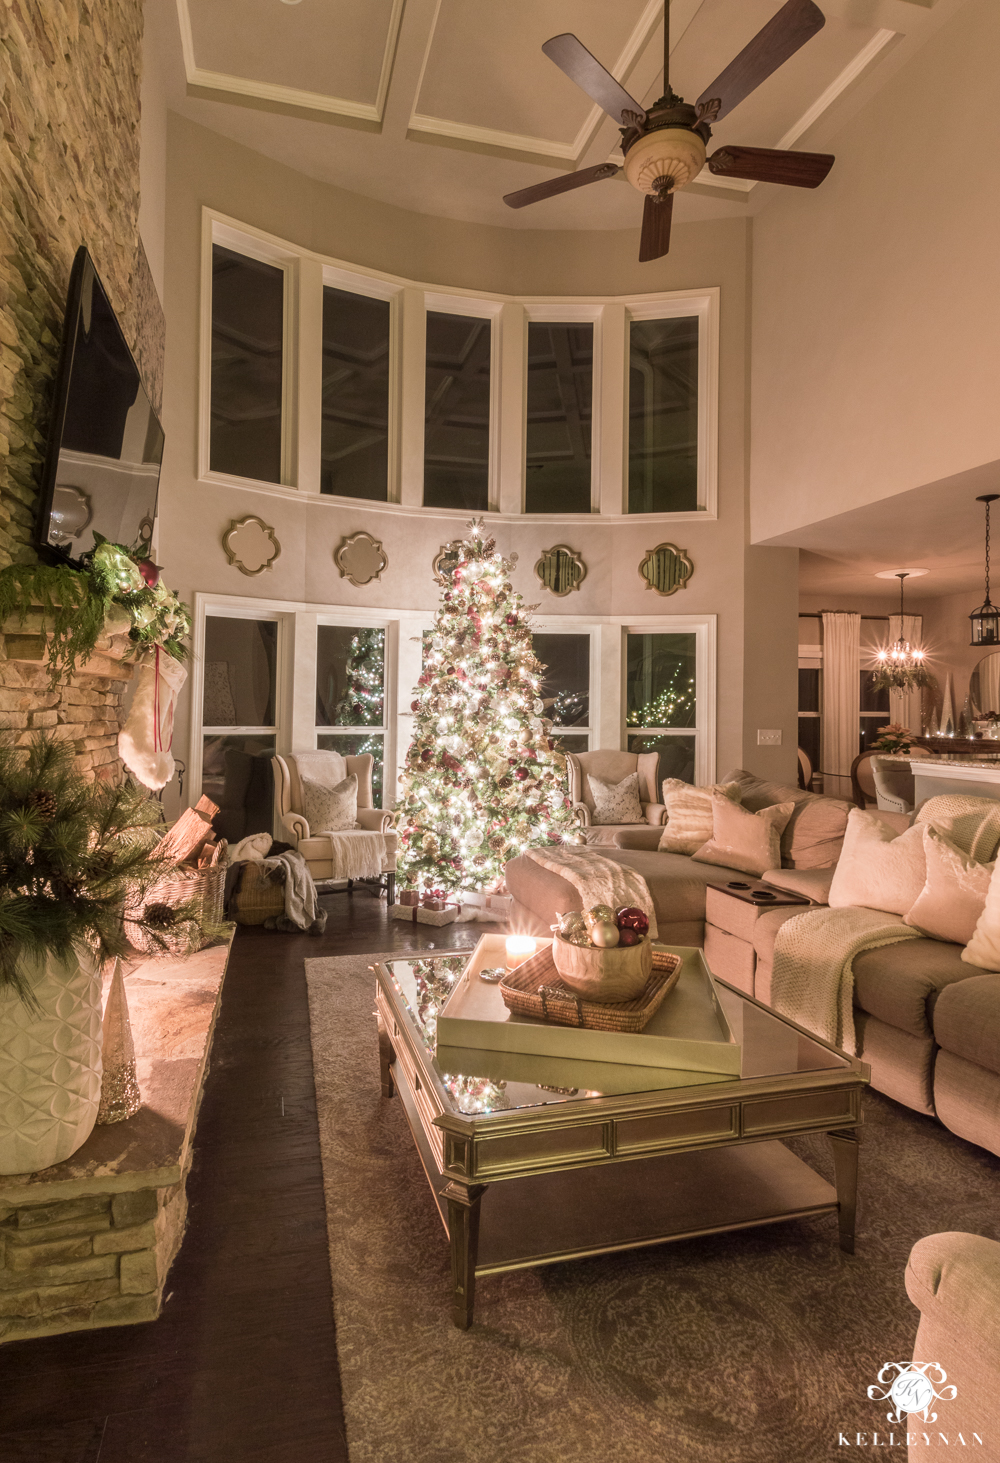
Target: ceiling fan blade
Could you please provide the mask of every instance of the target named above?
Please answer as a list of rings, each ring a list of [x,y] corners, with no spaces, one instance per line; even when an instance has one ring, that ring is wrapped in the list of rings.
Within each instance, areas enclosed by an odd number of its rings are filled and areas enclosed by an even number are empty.
[[[672,191],[659,198],[647,194],[645,198],[639,256],[639,262],[648,262],[666,255],[669,250],[673,201]]]
[[[708,158],[708,168],[712,174],[815,189],[823,182],[835,161],[835,155],[727,145]]]
[[[618,174],[621,168],[612,163],[605,163],[575,172],[568,173],[504,196],[503,200],[510,208],[519,208]]]
[[[788,0],[784,5],[699,97],[697,105],[706,107],[715,100],[721,102],[718,111],[711,119],[713,123],[728,114],[823,27],[826,19],[813,0]]]
[[[547,40],[542,47],[543,52],[620,126],[623,122],[623,112],[630,111],[637,114],[640,119],[646,118],[644,110],[572,33],[564,33]]]

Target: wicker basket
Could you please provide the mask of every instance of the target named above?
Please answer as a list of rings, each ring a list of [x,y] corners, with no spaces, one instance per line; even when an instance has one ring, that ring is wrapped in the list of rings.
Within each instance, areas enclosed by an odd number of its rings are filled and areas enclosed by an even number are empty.
[[[194,900],[199,908],[202,919],[209,924],[220,924],[223,920],[224,891],[226,871],[225,858],[227,843],[223,840],[216,846],[218,851],[212,864],[200,867],[180,866],[151,887],[144,900],[142,911],[156,904],[177,908]],[[179,956],[210,943],[206,937],[192,948],[186,929],[172,936],[168,928],[162,932],[166,948],[154,942],[148,932],[132,922],[136,914],[132,910],[126,912],[126,924],[129,941],[136,950],[149,955]]]
[[[681,957],[661,948],[651,947],[652,970],[642,991],[630,1001],[612,1004],[589,1001],[564,984],[554,964],[550,947],[546,947],[533,957],[505,975],[498,987],[507,1008],[517,1014],[562,1025],[599,1030],[633,1033],[641,1032],[679,978],[682,965]]]
[[[267,920],[283,916],[285,911],[285,887],[283,882],[273,882],[267,879],[259,862],[255,860],[248,860],[244,865],[238,889],[235,896],[231,901],[231,917],[239,925],[262,926]]]
[[[600,948],[573,944],[557,933],[552,941],[552,959],[564,983],[583,998],[605,1004],[630,1000],[644,989],[652,968],[651,946],[648,936],[635,945]]]

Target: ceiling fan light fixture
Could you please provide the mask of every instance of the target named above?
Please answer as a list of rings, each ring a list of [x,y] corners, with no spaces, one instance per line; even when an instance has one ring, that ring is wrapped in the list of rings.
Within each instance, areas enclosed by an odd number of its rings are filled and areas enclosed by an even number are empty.
[[[704,141],[696,132],[681,127],[671,128],[658,128],[642,136],[631,146],[625,156],[623,165],[627,181],[640,192],[649,195],[658,195],[657,179],[665,177],[673,179],[673,189],[680,188],[698,176],[705,164],[707,151]]]

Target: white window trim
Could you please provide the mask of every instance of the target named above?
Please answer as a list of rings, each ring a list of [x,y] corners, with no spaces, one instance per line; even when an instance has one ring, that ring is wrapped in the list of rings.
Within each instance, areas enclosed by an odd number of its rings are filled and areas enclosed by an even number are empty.
[[[713,615],[664,617],[621,621],[621,747],[626,748],[628,735],[637,735],[642,729],[626,726],[625,678],[627,665],[625,639],[626,634],[672,634],[695,633],[696,724],[694,728],[668,728],[653,734],[678,737],[695,735],[695,785],[702,786],[714,783],[716,779],[717,663],[717,616]]]
[[[199,592],[194,595],[192,623],[191,663],[198,671],[191,678],[191,725],[187,775],[188,799],[193,804],[201,794],[203,775],[203,740],[206,735],[274,735],[276,752],[289,750],[289,732],[292,710],[294,659],[294,624],[287,605],[244,597],[227,597]],[[275,695],[276,722],[273,728],[251,727],[206,727],[203,720],[206,619],[210,616],[265,620],[278,622]]]
[[[366,511],[466,520],[469,510],[425,507],[415,499],[423,473],[423,359],[417,359],[427,309],[492,319],[489,514],[498,523],[530,520],[540,526],[580,522],[664,524],[713,521],[718,515],[718,394],[720,289],[716,287],[635,295],[520,297],[429,284],[371,270],[300,247],[208,207],[203,207],[198,447],[199,480],[282,498],[306,492],[316,501],[335,509],[363,503]],[[284,268],[286,279],[285,338],[283,356],[283,422],[282,483],[273,484],[210,471],[211,351],[211,255],[213,242]],[[318,373],[321,350],[321,322],[314,319],[319,282],[392,301],[390,389],[389,498],[387,502],[319,493],[319,448],[313,440],[321,429]],[[628,321],[686,315],[699,317],[698,509],[673,513],[627,514]],[[592,512],[523,514],[527,320],[594,321],[595,381],[592,434]]]
[[[281,484],[263,484],[268,487],[294,488],[299,472],[297,433],[294,429],[299,398],[298,335],[300,255],[289,245],[254,232],[248,233],[204,209],[203,214],[200,298],[198,463],[200,480],[239,487],[260,486],[259,481],[211,470],[211,389],[213,244],[221,246],[282,269],[284,277],[283,310],[282,376]]]

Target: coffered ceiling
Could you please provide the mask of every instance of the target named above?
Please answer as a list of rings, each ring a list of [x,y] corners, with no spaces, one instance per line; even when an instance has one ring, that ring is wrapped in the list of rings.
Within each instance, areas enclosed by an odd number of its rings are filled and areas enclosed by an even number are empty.
[[[662,0],[374,0],[176,0],[175,46],[183,63],[169,103],[190,117],[314,177],[424,212],[520,228],[632,228],[638,224],[642,200],[622,181],[603,183],[515,213],[502,205],[502,193],[619,155],[616,126],[540,52],[544,39],[572,30],[642,103],[649,104],[662,90]],[[820,0],[827,26],[715,130],[715,140],[770,147],[817,146],[864,90],[874,89],[961,4],[963,0]],[[691,101],[778,9],[780,0],[671,0],[671,82]],[[766,200],[770,186],[714,178],[706,172],[678,198],[678,220],[744,212]]]

